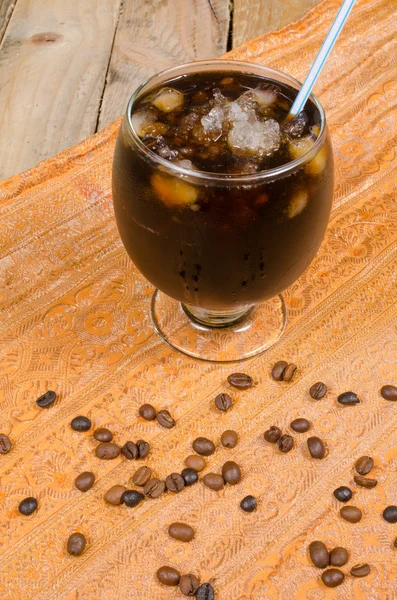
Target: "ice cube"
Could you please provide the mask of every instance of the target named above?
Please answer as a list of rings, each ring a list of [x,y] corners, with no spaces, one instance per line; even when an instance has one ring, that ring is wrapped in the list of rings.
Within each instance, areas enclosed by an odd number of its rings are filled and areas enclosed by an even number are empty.
[[[323,146],[316,155],[304,168],[305,172],[311,175],[317,175],[321,174],[324,169],[326,165],[327,159],[327,151],[325,146]]]
[[[308,152],[312,146],[314,142],[313,138],[307,137],[302,137],[304,138],[290,139],[288,146],[289,152],[292,159],[296,159],[299,158]]]
[[[226,117],[226,112],[224,107],[220,106],[216,106],[210,110],[209,113],[201,118],[201,123],[206,133],[214,134],[218,136],[221,135],[224,121]]]
[[[283,131],[287,136],[289,138],[301,138],[307,131],[308,116],[303,112],[298,115],[298,116],[291,120],[285,122],[282,127]]]
[[[291,158],[295,159],[299,158],[308,152],[313,145],[315,140],[310,137],[306,137],[290,140],[288,147]],[[325,169],[327,158],[327,151],[325,146],[323,146],[316,155],[305,167],[305,172],[311,175],[319,175]]]
[[[184,102],[184,98],[183,94],[179,91],[172,88],[162,88],[155,96],[151,101],[154,106],[163,112],[168,113],[176,110],[180,110],[183,106]]]
[[[308,200],[308,193],[304,188],[295,192],[290,201],[289,205],[287,209],[287,216],[291,219],[295,217],[301,213],[305,208],[307,204]]]
[[[172,150],[167,144],[163,136],[155,136],[157,137],[149,136],[150,144],[147,145],[160,156],[163,158],[171,161],[178,157],[178,153],[176,150]]]
[[[159,173],[154,173],[151,178],[151,183],[158,197],[169,207],[175,207],[194,204],[198,196],[198,192],[196,188],[180,179],[164,175]]]
[[[131,115],[131,122],[133,127],[135,131],[139,137],[143,137],[146,132],[144,126],[150,124],[154,124],[155,120],[155,115],[151,111],[147,110],[141,110]]]
[[[174,163],[181,167],[188,170],[194,170],[194,168],[193,164],[190,160],[186,159],[181,159],[183,160],[177,161]]]
[[[276,89],[270,87],[264,88],[266,87],[258,87],[252,91],[253,97],[261,107],[267,107],[273,105],[277,100],[278,95]]]
[[[235,154],[244,156],[251,155],[259,157],[270,155],[278,149],[280,142],[280,127],[276,120],[270,119],[263,122],[258,121],[252,122],[249,118],[235,120],[231,129],[228,135],[228,144],[230,148]]]

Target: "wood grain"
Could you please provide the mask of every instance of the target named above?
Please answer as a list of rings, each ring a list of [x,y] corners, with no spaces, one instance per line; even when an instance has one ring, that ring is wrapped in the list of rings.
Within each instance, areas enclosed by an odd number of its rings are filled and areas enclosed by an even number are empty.
[[[234,0],[233,23],[233,30],[232,35],[233,47],[236,47],[249,40],[257,37],[269,31],[278,29],[300,18],[310,9],[319,3],[322,0]]]
[[[9,20],[11,16],[17,0],[0,0],[0,43],[2,39],[6,30]]]
[[[115,40],[99,121],[99,130],[124,112],[127,101],[137,85],[156,72],[171,66],[194,60],[217,57],[226,51],[230,13],[229,8],[229,0],[125,0]]]
[[[85,138],[94,132],[121,0],[25,0],[18,0],[0,50],[0,132],[0,179],[33,166],[43,159]]]

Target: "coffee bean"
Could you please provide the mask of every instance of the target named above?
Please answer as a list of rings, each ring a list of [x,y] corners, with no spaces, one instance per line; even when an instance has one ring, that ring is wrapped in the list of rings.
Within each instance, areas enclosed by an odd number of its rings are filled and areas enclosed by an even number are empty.
[[[313,384],[310,389],[309,392],[311,397],[316,400],[322,399],[326,394],[328,390],[327,391],[327,387],[324,383],[320,382],[316,382],[318,383]]]
[[[222,476],[225,482],[231,485],[235,485],[241,481],[241,471],[239,466],[233,461],[227,461],[222,468]]]
[[[369,473],[372,469],[374,466],[374,462],[372,458],[368,456],[362,456],[356,461],[355,466],[357,472],[361,475],[365,475]]]
[[[276,362],[272,369],[271,374],[273,379],[277,381],[282,381],[283,379],[283,374],[288,365],[289,364],[285,361],[280,361]]]
[[[150,447],[149,443],[141,439],[136,442],[136,445],[138,449],[138,458],[142,459],[146,457],[150,452]]]
[[[214,600],[215,596],[214,595],[214,591],[212,585],[208,583],[201,585],[198,589],[196,593],[196,600]]]
[[[397,547],[397,537],[396,537],[393,543],[393,545],[396,549]]]
[[[190,574],[182,575],[179,582],[179,588],[182,594],[186,596],[195,596],[197,590],[199,586],[199,581],[194,575]]]
[[[70,555],[75,556],[80,556],[83,552],[86,546],[86,539],[84,535],[80,533],[73,533],[69,538],[67,544],[67,551]]]
[[[113,505],[117,505],[121,504],[123,500],[122,499],[123,495],[126,490],[125,486],[119,485],[114,485],[106,492],[104,498],[107,503]]]
[[[325,455],[326,452],[324,444],[321,439],[315,436],[314,436],[307,439],[307,443],[310,454],[312,458],[317,459],[323,459]]]
[[[350,506],[345,506],[340,509],[340,516],[350,523],[356,523],[360,521],[362,517],[362,513],[361,510],[356,507],[352,506],[348,505]]]
[[[0,433],[0,454],[7,454],[11,449],[11,442],[7,435]]]
[[[138,505],[144,498],[143,494],[136,490],[126,490],[122,495],[121,499],[121,503],[123,503],[128,507],[134,507]]]
[[[289,435],[285,434],[281,436],[277,442],[277,445],[279,449],[282,453],[287,453],[292,450],[293,446],[294,446],[294,442],[293,438]]]
[[[28,497],[26,498],[20,502],[18,509],[21,514],[27,516],[31,515],[38,507],[38,503],[36,499],[33,497]]]
[[[340,403],[347,406],[356,404],[361,402],[360,401],[358,397],[354,392],[349,391],[339,395],[337,399],[339,403]]]
[[[309,553],[312,563],[317,567],[323,569],[329,566],[329,553],[324,543],[320,541],[312,541],[309,546]]]
[[[330,565],[338,567],[344,566],[347,562],[349,557],[348,553],[346,549],[342,547],[336,547],[330,552],[329,559]]]
[[[352,497],[352,492],[349,487],[343,486],[338,487],[340,488],[335,489],[333,493],[336,499],[341,502],[345,502],[349,501]]]
[[[135,473],[132,479],[133,484],[142,487],[144,487],[149,480],[150,480],[152,473],[152,472],[151,468],[146,466],[141,466]]]
[[[257,507],[257,502],[254,496],[250,495],[249,495],[245,497],[244,497],[240,503],[240,506],[243,511],[250,513],[254,511]]]
[[[152,478],[154,479],[149,480],[145,486],[144,487],[144,491],[145,495],[153,499],[155,499],[159,497],[165,490],[165,483],[157,478]]]
[[[168,532],[171,537],[179,541],[186,542],[190,542],[193,538],[195,534],[194,529],[189,525],[184,523],[176,522],[169,525]]]
[[[198,480],[198,474],[196,470],[192,468],[186,468],[182,470],[181,474],[185,482],[185,486],[190,486],[197,482]]]
[[[142,405],[139,409],[139,415],[144,419],[150,421],[155,420],[156,418],[157,413],[155,408],[150,404],[147,403]]]
[[[355,483],[360,486],[370,489],[375,488],[378,482],[376,479],[370,478],[369,478],[359,475],[355,475],[354,478]]]
[[[310,428],[311,424],[310,423],[307,419],[303,418],[296,418],[298,419],[294,419],[291,423],[290,426],[294,431],[298,433],[302,433],[307,432]]]
[[[283,373],[283,380],[287,382],[291,381],[297,369],[297,367],[294,363],[290,363],[285,369]]]
[[[381,395],[385,400],[392,401],[397,401],[397,386],[391,385],[384,385],[381,389]]]
[[[172,474],[166,477],[165,484],[167,489],[172,492],[178,492],[182,490],[185,486],[185,483],[183,478],[181,474],[176,473],[172,473]]]
[[[215,404],[218,409],[224,412],[226,412],[232,405],[232,400],[230,396],[226,393],[221,393],[216,396],[215,400]]]
[[[95,479],[95,475],[91,472],[83,472],[77,476],[75,480],[75,484],[76,488],[83,492],[85,492],[92,488],[94,484]]]
[[[93,436],[95,439],[101,442],[111,442],[113,438],[113,434],[112,433],[109,429],[105,428],[99,428],[94,431]]]
[[[264,439],[269,442],[271,443],[275,443],[280,439],[281,435],[282,434],[281,429],[276,426],[271,426],[264,434]]]
[[[95,452],[97,457],[101,459],[107,460],[111,460],[116,458],[120,455],[121,451],[120,447],[116,444],[111,442],[112,443],[100,443],[96,448]]]
[[[345,575],[340,570],[333,568],[327,570],[322,573],[321,578],[325,586],[332,588],[336,587],[343,583]]]
[[[355,577],[363,577],[367,576],[370,572],[370,568],[369,564],[365,563],[361,563],[352,567],[350,571],[350,574]]]
[[[91,427],[91,420],[88,418],[84,416],[78,416],[74,418],[73,418],[71,422],[71,428],[76,431],[83,432],[84,432],[88,431]]]
[[[215,451],[215,447],[214,443],[210,440],[204,437],[199,437],[194,440],[192,446],[196,453],[203,456],[208,456],[212,455]]]
[[[383,518],[389,523],[397,523],[397,506],[393,505],[389,505],[383,512]]]
[[[203,483],[210,489],[216,491],[220,491],[224,486],[224,480],[222,476],[218,474],[212,473],[207,473],[203,478]]]
[[[185,459],[185,463],[186,467],[193,469],[198,472],[202,471],[206,466],[206,462],[204,458],[200,456],[196,455],[190,455]]]
[[[252,378],[248,375],[243,373],[234,373],[230,375],[229,375],[227,379],[230,385],[239,389],[246,389],[252,386],[253,382]]]
[[[157,413],[157,420],[160,425],[165,428],[170,429],[174,427],[176,423],[172,416],[170,414],[168,410],[162,410]]]
[[[221,443],[224,447],[229,448],[233,448],[237,445],[238,441],[238,435],[235,431],[231,430],[227,430],[222,433],[221,439]]]
[[[134,442],[130,441],[127,441],[121,449],[121,452],[125,458],[129,459],[127,460],[137,459],[139,455],[139,451],[137,446]]]
[[[179,582],[180,578],[180,573],[175,569],[169,566],[164,566],[159,568],[157,572],[157,577],[159,581],[163,584],[167,586],[177,586]]]
[[[51,406],[55,401],[56,397],[56,393],[53,391],[49,390],[44,394],[37,399],[36,402],[37,405],[42,408],[47,408]]]

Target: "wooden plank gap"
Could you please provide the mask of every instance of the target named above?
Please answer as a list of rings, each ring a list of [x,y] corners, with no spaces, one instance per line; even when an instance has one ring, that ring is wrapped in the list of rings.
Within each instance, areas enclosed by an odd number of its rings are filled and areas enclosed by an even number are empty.
[[[0,47],[3,38],[6,32],[7,28],[13,14],[17,0],[0,0]]]

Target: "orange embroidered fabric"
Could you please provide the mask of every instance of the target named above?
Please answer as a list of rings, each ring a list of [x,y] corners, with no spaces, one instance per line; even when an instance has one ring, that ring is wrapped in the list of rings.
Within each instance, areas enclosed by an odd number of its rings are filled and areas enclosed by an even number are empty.
[[[217,600],[276,600],[283,598],[305,600],[393,600],[397,578],[396,525],[387,524],[380,515],[387,504],[397,504],[397,405],[380,398],[379,389],[385,383],[397,383],[397,230],[395,130],[397,88],[395,6],[390,0],[359,0],[322,76],[317,90],[327,112],[335,152],[336,180],[334,209],[324,243],[310,269],[286,292],[290,321],[282,340],[266,354],[237,367],[253,375],[256,385],[247,391],[230,390],[225,379],[236,367],[201,363],[173,351],[154,334],[149,317],[150,285],[136,272],[119,240],[112,210],[110,178],[113,149],[118,121],[96,136],[29,171],[0,183],[0,431],[11,437],[12,452],[0,456],[0,593],[2,600],[174,600],[182,597],[178,590],[160,586],[154,573],[164,563],[198,575],[203,583],[213,577]],[[134,509],[105,505],[103,495],[112,484],[126,484],[140,463],[120,459],[104,462],[95,458],[93,435],[71,431],[70,420],[78,414],[88,415],[96,426],[111,428],[118,443],[143,438],[150,442],[153,451],[145,461],[160,478],[181,470],[196,435],[207,435],[219,445],[206,470],[218,472],[225,461],[232,458],[242,466],[242,483],[215,493],[200,483],[181,492],[146,501]],[[327,0],[294,25],[259,38],[230,53],[233,58],[262,62],[303,78],[341,2]],[[357,562],[370,562],[372,574],[360,580],[347,575],[341,587],[327,590],[319,580],[321,572],[309,563],[306,547],[314,539],[321,539],[330,547],[345,546],[351,555],[345,573]],[[284,456],[263,440],[263,431],[273,423],[288,431],[291,420],[299,416],[313,422],[311,433],[295,435],[295,450]],[[340,484],[354,488],[352,503],[364,511],[360,523],[351,525],[337,516],[340,506],[331,493]],[[376,489],[356,488],[353,479],[353,463],[363,453],[375,457]],[[137,409],[144,401],[169,410],[178,422],[172,431],[137,418]],[[269,376],[270,365],[280,358],[298,363],[299,371],[291,384],[273,382]],[[187,545],[168,537],[167,526],[177,519],[195,527],[196,538]],[[310,459],[305,442],[310,434],[324,438],[330,452],[322,462]],[[78,530],[89,540],[85,554],[77,558],[66,554],[66,538]],[[83,494],[73,487],[76,474],[92,469],[96,476],[94,488]],[[231,393],[235,406],[227,413],[216,412],[212,400],[221,390]],[[22,517],[17,509],[20,499],[32,495],[38,498],[39,508],[31,517]],[[239,432],[240,442],[233,451],[219,447],[220,433],[230,428]],[[335,401],[338,392],[353,390],[363,399],[359,406],[343,408]],[[35,399],[49,388],[57,391],[58,402],[48,410],[37,408]],[[322,401],[311,401],[307,391],[315,381],[325,381],[330,391]],[[240,511],[239,502],[247,493],[258,497],[258,510],[250,515]]]

